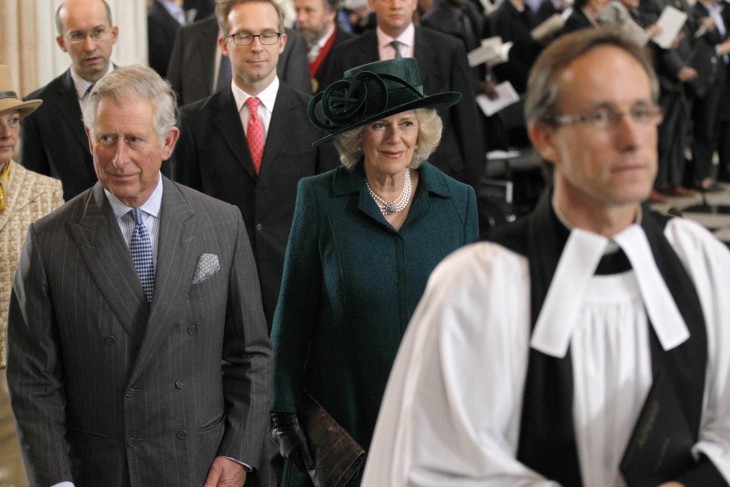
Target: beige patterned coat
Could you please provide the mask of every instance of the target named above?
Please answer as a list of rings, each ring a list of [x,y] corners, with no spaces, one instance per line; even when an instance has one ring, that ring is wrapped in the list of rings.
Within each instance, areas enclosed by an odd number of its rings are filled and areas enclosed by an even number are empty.
[[[61,181],[32,172],[11,160],[11,166],[8,185],[8,199],[5,210],[0,213],[0,367],[5,367],[7,356],[6,343],[8,311],[13,279],[28,227],[33,222],[63,204],[63,194]]]

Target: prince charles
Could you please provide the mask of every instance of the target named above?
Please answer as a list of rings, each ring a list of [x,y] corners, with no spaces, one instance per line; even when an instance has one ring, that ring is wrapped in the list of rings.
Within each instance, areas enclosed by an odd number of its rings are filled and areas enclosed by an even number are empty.
[[[171,155],[178,137],[175,121],[175,100],[168,84],[147,67],[118,68],[95,84],[84,111],[84,121],[99,183],[30,227],[16,277],[10,307],[8,379],[26,466],[32,486],[189,486],[244,485],[247,473],[256,469],[268,415],[271,382],[270,349],[255,264],[239,209],[172,182],[160,175],[161,162]]]

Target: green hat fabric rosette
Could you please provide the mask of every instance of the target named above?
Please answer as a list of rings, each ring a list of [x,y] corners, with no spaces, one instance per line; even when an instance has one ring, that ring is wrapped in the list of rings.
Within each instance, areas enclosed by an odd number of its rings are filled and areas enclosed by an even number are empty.
[[[449,107],[459,102],[462,94],[455,92],[446,92],[430,95],[424,95],[415,58],[400,58],[366,64],[346,71],[343,79],[333,83],[325,90],[317,94],[310,102],[308,108],[309,119],[317,127],[328,132],[327,136],[314,142],[313,146],[327,141],[344,132],[401,112],[426,107],[438,109]]]

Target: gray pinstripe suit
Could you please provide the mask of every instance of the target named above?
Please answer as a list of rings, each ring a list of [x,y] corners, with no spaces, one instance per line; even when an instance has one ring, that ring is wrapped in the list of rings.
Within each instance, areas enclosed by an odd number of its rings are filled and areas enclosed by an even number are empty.
[[[255,265],[240,212],[235,208],[164,178],[155,291],[152,306],[148,305],[111,208],[99,183],[31,227],[16,275],[10,309],[8,379],[31,485],[49,485],[71,479],[77,486],[201,486],[215,456],[228,456],[256,467],[267,422],[271,382],[270,349]],[[217,274],[197,284],[191,284],[200,254],[217,254],[221,266]]]

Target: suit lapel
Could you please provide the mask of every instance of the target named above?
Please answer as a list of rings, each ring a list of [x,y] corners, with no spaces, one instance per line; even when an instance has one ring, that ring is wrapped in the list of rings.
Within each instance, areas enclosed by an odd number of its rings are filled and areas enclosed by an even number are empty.
[[[88,195],[83,215],[79,222],[70,226],[71,236],[77,246],[82,259],[89,273],[99,289],[105,300],[133,341],[139,344],[143,336],[149,310],[139,279],[132,263],[128,248],[124,241],[110,205],[104,194],[102,186],[98,182]]]
[[[425,89],[430,85],[430,78],[432,75],[434,67],[437,66],[435,56],[436,49],[433,47],[423,35],[421,28],[416,28],[414,38],[414,56],[417,62],[422,84],[426,92],[431,93]]]
[[[358,62],[353,66],[357,66],[377,61],[380,59],[379,55],[378,40],[375,30],[371,30],[364,34],[363,35],[364,39],[359,45],[360,50]]]
[[[83,128],[83,124],[78,122],[82,119],[82,116],[77,94],[69,69],[63,76],[61,84],[55,94],[57,98],[57,103],[53,104],[60,112],[60,118],[69,124],[71,130],[75,137],[85,150],[88,150],[88,140],[85,132]]]
[[[229,88],[220,91],[213,96],[212,102],[217,112],[214,116],[214,124],[241,165],[249,174],[255,180],[257,176],[246,140],[244,131],[231,89]]]
[[[289,114],[297,106],[291,103],[292,97],[289,87],[281,81],[278,91],[274,108],[272,115],[264,149],[260,174],[259,176],[265,176],[266,172],[271,172],[273,168],[272,166],[277,163],[279,153],[284,144],[280,143],[281,139],[277,139],[277,135],[290,133],[291,129],[290,123],[293,118]]]
[[[160,218],[160,229],[157,254],[157,263],[155,275],[155,288],[151,311],[147,322],[145,335],[134,367],[129,379],[131,385],[149,363],[162,343],[166,340],[175,322],[174,318],[184,306],[184,301],[188,298],[189,290],[197,261],[197,257],[200,253],[199,243],[196,239],[196,228],[194,224],[194,212],[175,184],[163,176],[163,194]]]

